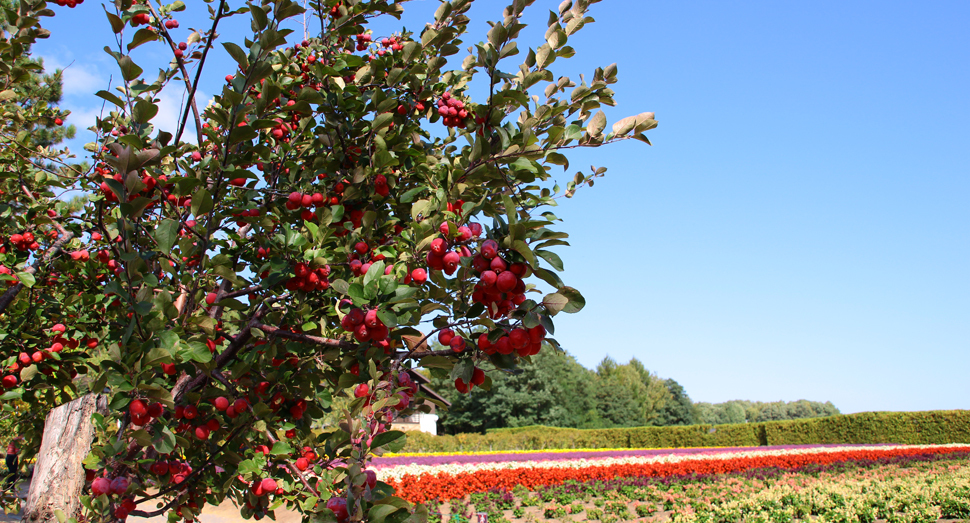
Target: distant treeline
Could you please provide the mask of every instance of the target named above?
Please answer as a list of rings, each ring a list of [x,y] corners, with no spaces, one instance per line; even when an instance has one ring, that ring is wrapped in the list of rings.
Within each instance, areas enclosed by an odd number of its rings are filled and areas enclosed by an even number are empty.
[[[586,369],[571,355],[543,351],[529,364],[524,364],[517,375],[492,373],[493,384],[490,392],[476,387],[470,394],[458,394],[451,379],[433,378],[432,387],[452,403],[452,408],[439,412],[439,432],[447,434],[482,432],[492,429],[538,425],[569,428],[593,429],[622,427],[741,423],[809,418],[839,414],[839,410],[830,402],[822,403],[803,400],[788,403],[780,401],[767,403],[736,400],[718,404],[693,403],[681,385],[675,380],[660,378],[635,359],[626,364],[619,364],[607,356],[594,370]]]

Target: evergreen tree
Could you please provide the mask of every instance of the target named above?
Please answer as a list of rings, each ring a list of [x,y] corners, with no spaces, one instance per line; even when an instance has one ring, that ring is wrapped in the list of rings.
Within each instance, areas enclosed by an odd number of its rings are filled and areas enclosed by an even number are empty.
[[[690,425],[696,423],[694,415],[694,411],[693,404],[681,385],[676,381],[668,378],[665,382],[667,389],[671,395],[671,400],[664,406],[658,419],[658,424],[663,426],[676,425]]]

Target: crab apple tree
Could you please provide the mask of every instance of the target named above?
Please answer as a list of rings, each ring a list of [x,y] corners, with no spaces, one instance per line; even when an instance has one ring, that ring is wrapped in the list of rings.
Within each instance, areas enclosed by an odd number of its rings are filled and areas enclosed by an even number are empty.
[[[86,195],[73,214],[49,191],[35,195],[29,179],[14,197],[29,210],[31,241],[7,242],[2,261],[17,275],[34,266],[29,291],[22,284],[0,307],[33,314],[44,321],[26,322],[7,311],[5,329],[23,341],[9,351],[2,401],[22,401],[42,413],[21,424],[29,441],[42,442],[38,464],[62,451],[63,419],[87,418],[92,442],[75,448],[67,470],[81,481],[54,482],[28,497],[26,512],[54,515],[54,499],[80,499],[63,516],[99,522],[160,515],[192,522],[208,506],[232,502],[245,519],[271,517],[280,507],[300,512],[307,521],[426,521],[427,509],[404,502],[367,467],[372,456],[402,448],[406,436],[390,427],[396,418],[429,408],[412,376],[418,366],[451,378],[460,392],[490,385],[489,370],[514,368],[542,350],[556,350],[554,316],[583,309],[584,298],[557,275],[564,267],[553,247],[568,245],[551,208],[603,175],[605,167],[574,174],[562,190],[552,177],[568,168],[567,151],[632,139],[649,143],[644,133],[657,125],[651,112],[620,119],[608,132],[602,106],[612,106],[617,66],[597,68],[578,82],[554,75],[550,66],[575,54],[567,40],[593,20],[586,11],[595,0],[567,0],[550,14],[544,39],[523,53],[518,46],[522,13],[533,1],[514,0],[459,63],[471,0],[444,1],[425,27],[378,36],[371,28],[378,17],[400,17],[405,3],[387,0],[211,2],[209,29],[180,38],[176,17],[187,5],[119,0],[108,9],[105,27],[120,44],[105,50],[117,63],[121,85],[97,93],[108,106],[95,125],[90,168],[59,184]],[[162,90],[176,92],[186,100],[175,129],[155,128]],[[150,77],[129,54],[135,47],[157,45],[172,61]],[[235,43],[218,37],[220,21],[245,16],[252,33]],[[212,71],[205,58],[218,45],[237,63],[233,71]],[[210,72],[223,86],[211,100],[196,100],[200,78]],[[292,28],[304,18],[320,29],[298,41]],[[54,416],[70,406],[85,416]]]

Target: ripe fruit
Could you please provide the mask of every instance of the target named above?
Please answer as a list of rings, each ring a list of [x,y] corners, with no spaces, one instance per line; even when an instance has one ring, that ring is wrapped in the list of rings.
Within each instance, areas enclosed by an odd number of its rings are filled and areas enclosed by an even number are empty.
[[[210,429],[204,425],[202,426],[196,427],[194,433],[197,439],[204,440],[208,439],[210,433]]]
[[[466,345],[465,339],[459,336],[456,336],[450,340],[449,344],[450,348],[456,352],[461,352],[465,349]]]
[[[51,329],[52,332],[56,334],[62,334],[66,331],[66,327],[62,324],[55,324]],[[13,238],[12,236],[11,239]]]
[[[2,378],[2,384],[4,388],[12,388],[16,386],[18,382],[18,378],[13,375],[7,375]]]
[[[438,341],[443,345],[448,346],[451,342],[455,335],[455,333],[451,328],[447,328],[442,330],[438,334]]]
[[[476,386],[480,386],[484,382],[485,374],[483,370],[479,368],[475,367],[472,374],[471,383]]]
[[[333,512],[338,520],[339,521],[345,520],[348,516],[347,503],[346,499],[333,497],[326,502],[326,507]]]
[[[233,407],[238,414],[244,412],[249,408],[249,404],[247,400],[243,398],[239,398],[233,403]]]
[[[277,484],[275,480],[271,478],[264,478],[261,482],[261,486],[263,490],[267,493],[275,492],[277,488]]]
[[[376,485],[377,479],[376,472],[372,470],[365,470],[366,482],[369,487],[373,489]]]
[[[183,415],[186,419],[195,419],[198,415],[198,411],[197,407],[193,405],[189,405],[184,408]]]
[[[215,303],[217,297],[216,293],[211,292],[206,295],[205,300],[207,304],[211,306]]]
[[[305,471],[309,467],[309,463],[307,459],[302,457],[301,457],[296,460],[295,465],[297,469],[301,471]]]
[[[441,238],[435,238],[431,243],[430,248],[431,252],[439,256],[443,256],[447,248],[447,241]]]
[[[425,269],[421,268],[416,268],[411,271],[411,279],[419,284],[424,284],[427,280],[427,273]]]
[[[446,274],[450,275],[454,273],[458,266],[460,259],[459,253],[451,251],[443,256],[444,269]]]
[[[517,284],[519,278],[509,271],[502,271],[497,277],[495,284],[497,289],[502,292],[509,292],[513,290]]]
[[[484,258],[490,260],[496,257],[498,250],[498,243],[490,239],[482,243],[481,249],[481,253]]]
[[[111,481],[103,477],[99,477],[92,481],[91,489],[93,496],[98,496],[109,493],[111,490]]]
[[[129,479],[122,477],[118,477],[111,481],[110,485],[110,489],[112,494],[120,495],[125,493],[129,486]]]
[[[367,396],[369,393],[369,386],[365,383],[361,383],[355,388],[354,395],[358,398]]]
[[[130,405],[129,410],[132,416],[144,416],[148,414],[147,407],[142,400],[137,399],[132,401]]]
[[[230,404],[227,398],[220,396],[214,400],[213,404],[218,411],[224,411],[229,408]]]

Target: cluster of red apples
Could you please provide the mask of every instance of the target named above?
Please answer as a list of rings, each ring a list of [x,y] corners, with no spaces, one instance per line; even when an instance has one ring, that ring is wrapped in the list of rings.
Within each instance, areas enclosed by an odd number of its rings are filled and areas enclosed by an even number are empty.
[[[356,340],[361,343],[370,342],[378,343],[383,346],[388,344],[387,339],[389,334],[389,330],[385,324],[378,318],[376,309],[364,310],[353,306],[341,319],[341,326],[346,332],[351,332]],[[346,306],[351,303],[347,300],[343,300],[340,306]]]
[[[286,282],[285,288],[292,291],[297,290],[301,290],[306,292],[327,290],[330,285],[328,277],[331,271],[329,264],[312,270],[306,263],[300,262],[295,264],[293,271],[295,275]]]
[[[465,119],[470,115],[465,108],[464,102],[452,96],[451,92],[445,92],[437,103],[437,112],[443,118],[443,122],[446,127],[452,127],[465,128]]]
[[[9,237],[9,241],[16,249],[21,251],[36,250],[39,248],[39,244],[36,240],[34,234],[28,231],[21,234],[14,234]],[[6,252],[5,248],[2,252]]]

